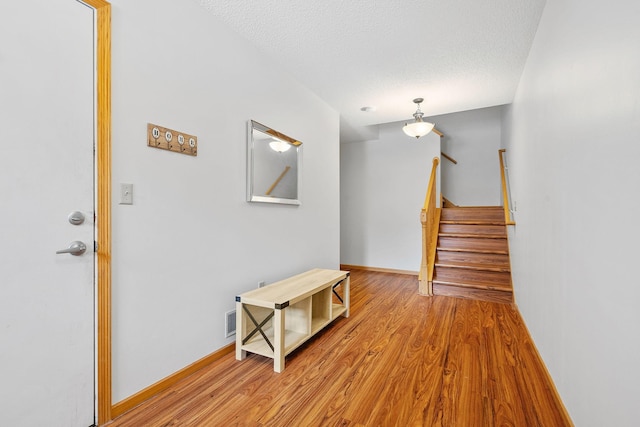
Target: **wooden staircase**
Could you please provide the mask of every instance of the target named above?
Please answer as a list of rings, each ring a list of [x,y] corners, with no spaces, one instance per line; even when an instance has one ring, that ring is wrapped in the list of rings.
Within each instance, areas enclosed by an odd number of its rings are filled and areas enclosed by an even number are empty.
[[[441,212],[433,284],[433,294],[506,303],[513,303],[513,297],[507,237],[503,207],[444,207]]]

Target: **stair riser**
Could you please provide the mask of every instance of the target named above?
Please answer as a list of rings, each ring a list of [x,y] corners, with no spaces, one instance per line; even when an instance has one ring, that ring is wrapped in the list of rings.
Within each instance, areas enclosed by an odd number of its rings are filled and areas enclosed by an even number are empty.
[[[488,288],[511,288],[511,278],[510,273],[506,272],[484,271],[445,267],[436,267],[434,271],[434,276],[433,280],[443,281],[449,283],[474,284]]]
[[[466,252],[438,251],[437,255],[436,262],[465,262],[473,264],[485,264],[509,268],[509,259],[508,255],[496,254],[489,254]]]
[[[508,273],[510,274],[510,268],[507,266],[501,266],[481,264],[460,263],[450,262],[440,262],[442,261],[434,263],[436,268],[451,268],[464,269],[476,271],[488,271]]]
[[[462,250],[475,251],[494,251],[505,254],[508,253],[508,244],[506,239],[486,239],[478,238],[456,237],[439,237],[438,242],[438,248]]]
[[[506,237],[506,231],[504,226],[494,225],[478,225],[456,224],[441,224],[439,231],[441,233],[473,234],[483,235],[498,236]]]
[[[489,222],[489,223],[498,222],[504,222],[504,211],[500,208],[443,208],[441,212],[441,220],[449,221],[453,221],[457,220],[466,221]]]

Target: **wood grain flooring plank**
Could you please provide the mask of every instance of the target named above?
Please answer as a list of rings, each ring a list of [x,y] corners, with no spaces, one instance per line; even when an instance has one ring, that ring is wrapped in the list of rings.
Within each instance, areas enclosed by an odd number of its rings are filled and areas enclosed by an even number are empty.
[[[378,397],[385,381],[395,367],[396,360],[401,350],[400,336],[397,336],[395,328],[401,320],[404,312],[401,301],[402,295],[395,292],[396,298],[386,300],[392,304],[384,304],[384,312],[380,312],[369,318],[369,322],[373,325],[372,338],[362,349],[364,356],[359,362],[353,379],[348,386],[353,390],[367,390]],[[344,410],[344,418],[367,424],[367,420],[376,406],[370,402],[370,397],[361,393],[352,393],[349,406]],[[376,403],[381,403],[383,399],[376,399]],[[406,290],[414,293],[416,288]]]
[[[411,385],[417,372],[415,368],[422,359],[422,351],[425,340],[422,329],[427,316],[427,310],[414,303],[415,299],[411,299],[410,304],[405,305],[398,313],[402,322],[397,324],[395,330],[389,330],[392,338],[386,351],[387,359],[383,363],[391,365],[392,369],[385,374],[381,373],[385,381],[381,382],[381,386],[378,390],[379,401],[384,403],[373,408],[367,420],[366,425],[382,425],[405,424],[411,414],[413,399],[409,397],[412,390]],[[397,351],[390,351],[391,347],[396,347]]]
[[[417,294],[418,283],[414,276],[375,272],[353,271],[351,278],[351,317],[338,319],[286,358],[286,369],[280,374],[273,372],[273,359],[251,355],[239,362],[231,354],[185,379],[113,421],[109,427],[296,426],[466,426],[572,426],[547,376],[518,312],[512,305],[439,296],[425,297]]]
[[[417,365],[415,381],[413,385],[414,412],[406,425],[419,426],[442,425],[442,414],[440,400],[444,378],[444,365],[448,350],[448,345],[451,328],[453,323],[451,320],[455,314],[457,300],[453,298],[437,297],[432,297],[432,307],[428,314],[424,330],[426,342],[421,362]]]
[[[477,365],[477,329],[473,323],[477,318],[470,309],[475,301],[460,300],[453,318],[453,324],[451,330],[447,355],[445,361],[443,386],[440,400],[441,404],[442,420],[442,425],[476,425],[477,420],[482,420],[482,400],[478,398],[477,392],[480,387],[480,377]],[[475,349],[470,341],[476,344]]]

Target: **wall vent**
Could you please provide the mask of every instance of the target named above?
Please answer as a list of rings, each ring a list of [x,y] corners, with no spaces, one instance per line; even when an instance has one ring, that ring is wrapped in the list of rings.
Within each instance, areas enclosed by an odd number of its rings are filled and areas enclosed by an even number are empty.
[[[225,337],[229,337],[235,335],[236,331],[236,310],[232,310],[225,313]]]

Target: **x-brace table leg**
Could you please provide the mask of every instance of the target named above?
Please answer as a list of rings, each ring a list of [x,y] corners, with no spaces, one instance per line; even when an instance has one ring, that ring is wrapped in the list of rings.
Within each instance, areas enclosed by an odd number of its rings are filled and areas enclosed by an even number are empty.
[[[272,351],[274,351],[274,347],[262,329],[263,326],[274,316],[274,312],[271,312],[260,324],[256,321],[254,317],[247,307],[244,303],[242,306],[244,310],[247,314],[255,326],[255,329],[251,332],[242,340],[243,346],[250,338],[254,336],[256,332],[260,333]]]
[[[336,287],[343,283],[345,279],[342,280],[336,283],[332,286],[332,291],[341,303],[344,303],[343,298],[335,291]]]

